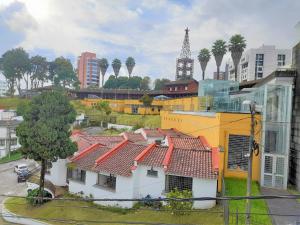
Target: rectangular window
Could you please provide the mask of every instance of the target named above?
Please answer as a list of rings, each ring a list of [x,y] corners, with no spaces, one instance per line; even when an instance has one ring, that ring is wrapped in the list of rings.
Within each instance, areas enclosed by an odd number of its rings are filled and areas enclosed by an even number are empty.
[[[165,191],[168,192],[169,192],[175,189],[180,190],[178,191],[188,190],[192,191],[192,188],[193,178],[189,177],[185,177],[170,175],[166,175],[165,179]]]
[[[274,153],[278,152],[276,151],[278,144],[277,135],[278,137],[278,132],[269,130],[268,129],[265,133],[265,152],[268,153]]]
[[[229,135],[228,157],[228,169],[238,169],[245,170],[245,172],[248,168],[248,159],[247,155],[249,151],[249,136],[239,135]]]
[[[17,138],[12,138],[10,141],[10,145],[13,146],[17,145]]]
[[[264,54],[256,54],[255,69],[255,75],[256,79],[259,79],[263,77],[263,73],[262,70],[263,72],[264,60]]]
[[[85,183],[86,175],[86,171],[84,170],[78,169],[80,168],[72,169],[68,168],[67,175],[68,178],[73,180]]]
[[[5,139],[0,139],[0,146],[5,146]]]
[[[147,176],[156,177],[158,177],[158,171],[151,169],[149,170],[147,170]]]
[[[97,185],[99,185],[99,186],[113,190],[117,189],[116,188],[116,177],[114,175],[110,174],[109,176],[101,174],[98,174],[97,181]]]
[[[284,66],[285,64],[285,55],[283,54],[278,54],[277,58],[277,62],[278,64],[276,65],[280,66]]]

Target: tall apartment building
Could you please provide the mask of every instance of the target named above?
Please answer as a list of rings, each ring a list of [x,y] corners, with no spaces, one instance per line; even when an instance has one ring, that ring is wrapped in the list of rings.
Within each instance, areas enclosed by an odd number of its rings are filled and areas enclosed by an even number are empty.
[[[263,78],[267,76],[277,69],[284,66],[292,64],[292,56],[291,58],[292,53],[291,49],[278,49],[273,45],[262,45],[260,48],[250,49],[244,52],[241,58],[238,68],[238,82],[249,81]],[[229,64],[229,68],[228,80],[235,80],[234,67],[233,63],[231,58],[228,63]]]
[[[78,58],[77,64],[78,74],[78,78],[80,82],[80,88],[86,88],[90,86],[95,86],[99,87],[100,85],[100,75],[99,58],[98,60],[95,53],[85,52],[83,52]]]
[[[4,80],[0,80],[0,97],[2,97],[6,96],[6,94],[8,90],[8,85],[6,81]]]

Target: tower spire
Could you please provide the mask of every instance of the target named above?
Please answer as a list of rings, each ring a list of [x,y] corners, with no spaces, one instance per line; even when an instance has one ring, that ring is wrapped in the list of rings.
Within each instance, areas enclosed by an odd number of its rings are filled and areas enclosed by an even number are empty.
[[[189,41],[189,31],[188,26],[185,30],[185,35],[183,43],[182,48],[180,55],[180,58],[191,58],[190,44]]]

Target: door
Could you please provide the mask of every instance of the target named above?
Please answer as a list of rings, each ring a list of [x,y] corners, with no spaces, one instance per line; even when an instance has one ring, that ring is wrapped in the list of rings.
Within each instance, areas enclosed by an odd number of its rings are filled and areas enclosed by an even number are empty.
[[[284,160],[285,162],[285,157],[280,155],[270,154],[264,154],[264,179],[263,186],[277,188],[284,188],[284,177],[285,165]]]

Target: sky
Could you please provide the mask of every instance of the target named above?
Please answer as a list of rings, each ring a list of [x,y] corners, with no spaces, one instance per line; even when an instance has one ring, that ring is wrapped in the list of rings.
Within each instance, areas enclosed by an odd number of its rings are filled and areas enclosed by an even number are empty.
[[[195,60],[194,79],[201,80],[200,64],[197,60],[197,55],[200,49],[205,48],[211,49],[213,42],[219,38],[228,41],[231,36],[238,33],[243,35],[247,42],[247,48],[257,48],[263,44],[274,45],[278,48],[292,48],[300,39],[300,0],[253,0],[249,1],[237,0],[132,0],[0,0],[0,55],[11,48],[22,47],[32,56],[39,54],[52,61],[55,57],[63,56],[69,58],[75,67],[77,57],[82,52],[86,51],[95,52],[98,58],[106,57],[110,62],[115,58],[120,58],[123,64],[119,75],[127,76],[125,61],[128,56],[135,57],[136,64],[132,75],[149,76],[153,79],[161,78],[175,79],[176,58],[180,55],[185,28],[189,27],[192,56]],[[212,78],[216,69],[215,62],[212,57],[206,69],[207,78]],[[224,58],[221,70],[230,56],[229,52]],[[107,74],[113,74],[111,65]]]

